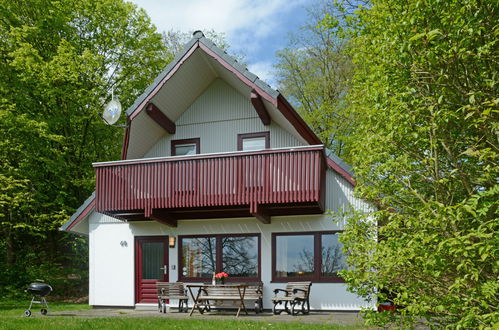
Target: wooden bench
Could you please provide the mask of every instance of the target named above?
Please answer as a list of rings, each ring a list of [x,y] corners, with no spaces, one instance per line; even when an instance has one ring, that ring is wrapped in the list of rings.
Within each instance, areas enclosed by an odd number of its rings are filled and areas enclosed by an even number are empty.
[[[180,282],[157,282],[156,284],[158,299],[158,308],[159,312],[166,313],[166,308],[167,300],[172,299],[180,301],[178,307],[179,312],[188,312],[188,298],[187,293],[184,287],[184,283]]]
[[[274,304],[273,309],[273,313],[277,315],[284,311],[292,315],[296,315],[300,312],[307,315],[310,311],[310,305],[309,300],[310,288],[312,284],[309,280],[306,282],[288,282],[285,289],[275,289],[274,292],[275,295],[272,300]],[[284,304],[284,309],[276,309],[277,305]],[[279,295],[280,292],[284,293],[284,295]]]
[[[247,285],[241,284],[234,285],[187,285],[194,301],[194,305],[191,310],[190,317],[196,308],[202,315],[205,310],[210,310],[211,307],[221,302],[233,302],[238,309],[236,315],[238,317],[242,309],[247,315],[248,313],[244,303]],[[199,288],[197,295],[193,295],[192,288]]]

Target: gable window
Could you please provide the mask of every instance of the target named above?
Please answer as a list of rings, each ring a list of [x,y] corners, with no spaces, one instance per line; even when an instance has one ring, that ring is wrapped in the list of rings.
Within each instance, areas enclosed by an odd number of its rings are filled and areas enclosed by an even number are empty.
[[[171,143],[171,155],[174,156],[181,156],[199,154],[200,152],[200,139],[198,138],[194,138],[192,139],[172,140]]]
[[[260,277],[260,234],[230,234],[228,235],[211,235],[179,236],[179,264],[180,266],[179,279],[183,281],[201,281],[208,282],[212,280],[213,273],[224,272],[229,273],[229,281],[259,281]]]
[[[270,148],[270,132],[260,132],[257,133],[238,134],[238,151],[244,151],[261,150]]]
[[[273,272],[272,277],[274,282],[285,282],[297,280],[309,280],[317,282],[343,282],[342,278],[338,276],[338,272],[343,269],[346,269],[345,256],[342,251],[342,245],[338,240],[340,232],[309,232],[305,233],[280,233],[272,234],[272,268]]]

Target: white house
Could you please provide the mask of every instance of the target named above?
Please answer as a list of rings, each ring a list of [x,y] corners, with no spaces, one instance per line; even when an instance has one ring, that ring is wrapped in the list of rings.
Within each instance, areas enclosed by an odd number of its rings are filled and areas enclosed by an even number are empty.
[[[264,308],[270,308],[274,288],[283,288],[288,281],[312,281],[310,300],[311,308],[318,310],[357,310],[369,304],[348,291],[343,281],[336,273],[345,266],[338,239],[344,224],[334,222],[327,210],[340,210],[348,205],[358,209],[366,207],[363,202],[353,197],[353,180],[348,166],[323,147],[322,143],[281,94],[267,85],[197,31],[193,38],[127,111],[128,118],[121,160],[94,164],[96,172],[96,190],[61,229],[88,235],[90,256],[89,303],[95,306],[133,306],[156,302],[155,281],[195,283],[210,282],[214,272],[224,271],[230,275],[229,282],[264,282]]]

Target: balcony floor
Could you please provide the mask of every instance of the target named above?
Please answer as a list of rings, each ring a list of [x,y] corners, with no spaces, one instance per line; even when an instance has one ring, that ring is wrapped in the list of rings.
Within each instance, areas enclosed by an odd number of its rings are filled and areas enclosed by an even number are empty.
[[[165,214],[177,220],[198,219],[233,218],[254,217],[250,212],[249,204],[240,206],[203,207],[195,208],[183,208],[161,209],[155,209],[155,211],[161,214]],[[261,205],[262,211],[269,216],[307,215],[314,214],[321,214],[324,212],[319,203],[293,203],[289,204],[267,204]],[[128,210],[109,212],[104,212],[109,215],[127,221],[150,221],[151,219],[145,217],[143,210]]]

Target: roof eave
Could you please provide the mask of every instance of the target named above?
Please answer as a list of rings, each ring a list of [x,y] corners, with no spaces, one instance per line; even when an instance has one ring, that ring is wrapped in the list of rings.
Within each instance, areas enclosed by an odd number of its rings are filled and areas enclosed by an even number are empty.
[[[95,190],[90,197],[86,199],[86,200],[75,212],[66,223],[62,225],[59,229],[62,231],[69,231],[73,228],[80,222],[88,216],[95,208]]]

